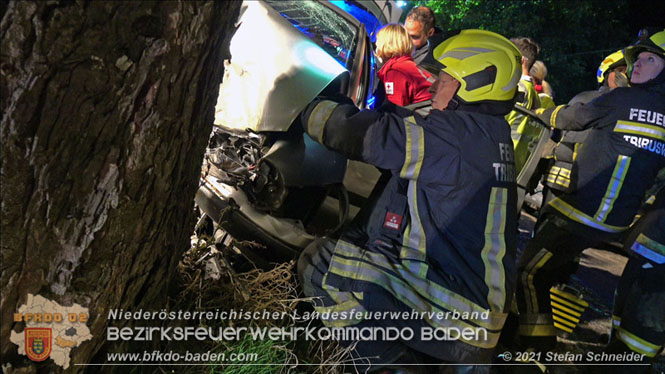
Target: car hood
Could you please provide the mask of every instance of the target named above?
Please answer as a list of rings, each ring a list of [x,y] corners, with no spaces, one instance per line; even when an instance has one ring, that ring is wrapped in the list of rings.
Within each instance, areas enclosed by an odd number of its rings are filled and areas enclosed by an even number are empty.
[[[239,26],[230,44],[231,60],[225,61],[225,71],[215,111],[214,125],[227,128],[257,131],[286,131],[299,113],[330,83],[342,74],[348,74],[344,67],[298,30],[287,20],[265,3],[258,1],[243,1]]]

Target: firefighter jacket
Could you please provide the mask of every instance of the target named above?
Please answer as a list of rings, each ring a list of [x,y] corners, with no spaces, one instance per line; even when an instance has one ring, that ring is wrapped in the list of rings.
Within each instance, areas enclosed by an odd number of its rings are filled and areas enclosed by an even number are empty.
[[[410,56],[391,57],[381,68],[377,74],[383,84],[386,97],[390,102],[401,106],[405,106],[414,103],[430,100],[432,95],[428,90],[435,80],[429,72],[417,66]]]
[[[631,223],[641,204],[646,191],[653,185],[659,170],[665,167],[665,97],[662,83],[658,85],[624,88],[617,88],[587,104],[580,103],[538,111],[544,121],[548,121],[555,128],[566,130],[580,130],[591,129],[583,145],[579,149],[574,163],[578,173],[576,189],[555,199],[548,206],[572,220],[607,233],[618,233],[624,231]]]
[[[364,310],[426,313],[416,318],[378,322],[412,328],[417,334],[406,343],[412,348],[443,360],[455,361],[479,359],[495,347],[514,292],[517,221],[515,175],[510,130],[503,117],[510,109],[510,105],[497,116],[462,110],[433,111],[426,119],[419,116],[402,118],[394,114],[358,110],[354,107],[325,100],[313,102],[300,117],[308,134],[319,142],[348,156],[390,171],[392,176],[373,208],[365,234],[361,236],[345,233],[337,243],[323,282],[333,299],[341,301],[334,308],[337,312],[360,308]],[[430,339],[420,333],[428,328],[456,329],[470,331],[484,331],[482,337],[463,337],[454,342]],[[355,321],[326,321],[331,325],[348,324]],[[335,294],[342,291],[353,295],[354,299]]]
[[[575,187],[577,174],[573,166],[579,148],[582,144],[591,130],[585,131],[563,131],[560,135],[560,140],[554,150],[554,162],[548,170],[544,177],[544,183],[549,187],[558,191],[567,192],[572,191]],[[580,102],[585,104],[602,95],[610,91],[608,86],[601,86],[598,90],[581,92],[571,99],[568,105]],[[543,109],[548,109],[549,107],[542,106]]]
[[[515,163],[518,173],[522,170],[540,138],[544,134],[544,129],[533,122],[529,121],[527,116],[513,109],[506,117],[511,129],[511,134],[515,152]],[[519,92],[516,104],[530,110],[535,110],[540,107],[539,97],[534,87],[530,77],[523,75],[518,84],[518,88]]]
[[[550,108],[556,106],[552,97],[549,95],[545,93],[539,93],[538,96],[540,104],[540,107],[545,109]]]

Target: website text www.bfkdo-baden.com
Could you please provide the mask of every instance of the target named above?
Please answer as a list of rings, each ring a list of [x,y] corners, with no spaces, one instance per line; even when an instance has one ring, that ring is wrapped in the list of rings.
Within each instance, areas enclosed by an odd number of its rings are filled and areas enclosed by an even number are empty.
[[[152,364],[185,363],[192,363],[190,364],[203,363],[239,364],[256,362],[260,358],[258,353],[232,352],[193,352],[187,351],[183,352],[151,350],[142,352],[126,353],[107,353],[107,362],[111,364],[136,363]]]

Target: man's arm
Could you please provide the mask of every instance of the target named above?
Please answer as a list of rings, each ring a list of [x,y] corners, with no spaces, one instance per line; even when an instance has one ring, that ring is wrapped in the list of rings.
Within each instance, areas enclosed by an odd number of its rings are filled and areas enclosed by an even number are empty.
[[[313,139],[329,148],[339,152],[351,159],[364,161],[385,169],[391,169],[400,168],[404,161],[405,145],[406,139],[404,122],[398,115],[367,110],[359,111],[355,106],[324,99],[317,99],[308,105],[302,113],[300,118],[304,129]],[[386,157],[389,152],[390,157]]]
[[[536,110],[536,114],[546,123],[548,123],[554,128],[564,130],[581,131],[595,126],[600,123],[598,120],[607,116],[614,109],[611,101],[612,95],[608,94],[599,97],[588,103],[584,103],[578,102],[571,105],[560,105],[552,108]]]

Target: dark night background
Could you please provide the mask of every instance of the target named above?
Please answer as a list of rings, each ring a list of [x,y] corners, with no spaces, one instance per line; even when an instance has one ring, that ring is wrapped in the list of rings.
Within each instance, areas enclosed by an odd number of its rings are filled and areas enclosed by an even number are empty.
[[[553,86],[556,104],[565,103],[577,93],[597,88],[596,71],[604,57],[636,41],[640,29],[648,27],[662,30],[665,25],[665,1],[615,0],[591,1],[547,0],[524,1],[474,0],[430,0],[426,1],[409,1],[403,9],[403,18],[414,5],[427,5],[435,11],[438,27],[444,30],[478,28],[497,32],[509,38],[517,36],[531,37],[541,45],[540,59],[544,61],[548,69],[547,81]]]

